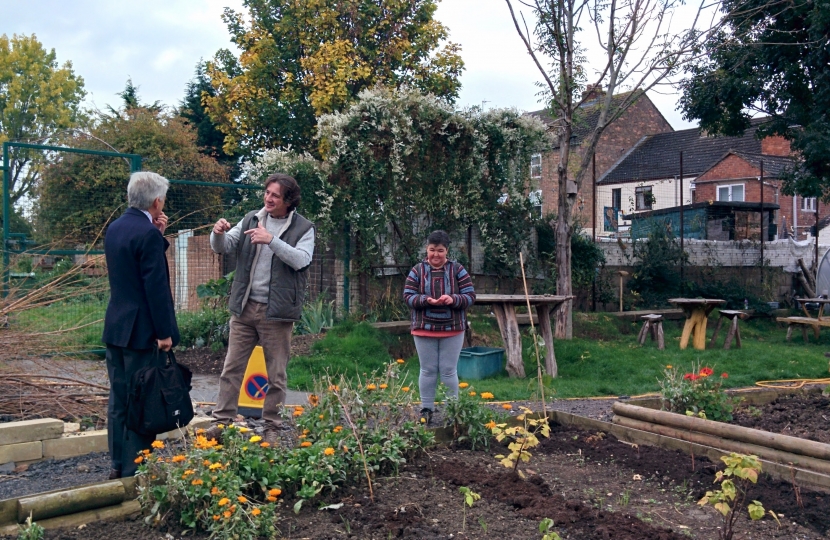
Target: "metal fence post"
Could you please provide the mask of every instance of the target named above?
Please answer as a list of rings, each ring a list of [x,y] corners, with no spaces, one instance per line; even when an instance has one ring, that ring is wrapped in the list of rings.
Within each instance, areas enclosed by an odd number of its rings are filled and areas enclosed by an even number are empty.
[[[10,282],[10,262],[9,245],[8,245],[10,229],[9,223],[10,207],[10,200],[9,185],[10,181],[9,158],[9,142],[4,142],[3,145],[3,297],[7,296],[9,292]]]

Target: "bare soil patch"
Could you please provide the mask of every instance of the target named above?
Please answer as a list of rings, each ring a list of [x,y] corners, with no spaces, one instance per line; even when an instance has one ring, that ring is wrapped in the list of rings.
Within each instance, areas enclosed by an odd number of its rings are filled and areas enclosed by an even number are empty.
[[[695,502],[711,487],[718,464],[677,452],[648,447],[638,447],[618,441],[612,436],[555,425],[550,438],[534,451],[524,479],[501,466],[493,456],[504,450],[498,447],[486,452],[441,448],[403,466],[399,476],[375,479],[373,501],[364,483],[334,492],[323,503],[343,505],[335,510],[321,510],[309,504],[296,516],[291,510],[294,501],[285,501],[279,528],[283,538],[320,540],[342,538],[379,539],[476,539],[525,540],[539,537],[538,524],[543,517],[552,518],[564,540],[674,540],[686,538],[715,539],[720,516],[711,508],[700,508]],[[763,502],[766,507],[784,515],[780,526],[769,517],[757,523],[741,517],[736,538],[810,540],[829,537],[830,531],[830,495],[802,490],[800,506],[791,485],[762,478],[749,496]],[[109,540],[179,538],[186,532],[173,527],[161,531],[146,528],[140,520],[91,524],[80,530],[47,531],[47,539],[105,539]],[[464,513],[460,487],[468,487],[483,497]],[[204,535],[188,533],[186,538],[208,538]]]
[[[744,407],[735,412],[733,423],[742,426],[790,436],[797,437],[830,444],[830,397],[817,393],[796,393],[783,395],[766,405],[758,407]]]

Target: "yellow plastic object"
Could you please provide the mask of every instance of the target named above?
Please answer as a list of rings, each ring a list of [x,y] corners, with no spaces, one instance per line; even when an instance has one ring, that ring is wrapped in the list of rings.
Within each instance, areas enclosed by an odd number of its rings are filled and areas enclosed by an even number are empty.
[[[263,407],[265,397],[268,387],[268,379],[263,350],[261,346],[256,346],[253,351],[249,359],[247,367],[240,390],[238,404],[241,414],[248,416],[261,416],[261,412]]]

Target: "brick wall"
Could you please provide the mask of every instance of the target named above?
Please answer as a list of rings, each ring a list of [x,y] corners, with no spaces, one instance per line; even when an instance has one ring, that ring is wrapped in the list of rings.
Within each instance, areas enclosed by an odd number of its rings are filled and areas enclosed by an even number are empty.
[[[791,152],[790,144],[789,141],[780,136],[770,136],[761,140],[762,154],[781,156],[789,156]]]
[[[596,177],[600,177],[644,136],[674,130],[646,95],[631,106],[621,117],[606,128],[597,144],[596,153]],[[539,184],[543,194],[543,210],[544,214],[557,212],[558,196],[558,181],[557,168],[560,161],[559,150],[544,154],[542,162],[542,178]],[[592,173],[589,165],[589,171],[578,197],[577,211],[587,227],[591,227],[593,202],[592,185]],[[578,147],[572,153],[570,161],[573,170],[578,164],[583,154]],[[598,215],[597,220],[600,224],[602,216]]]

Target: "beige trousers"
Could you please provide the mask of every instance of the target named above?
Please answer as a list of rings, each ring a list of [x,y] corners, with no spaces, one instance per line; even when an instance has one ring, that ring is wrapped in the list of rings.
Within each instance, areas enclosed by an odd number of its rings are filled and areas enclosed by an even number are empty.
[[[240,389],[250,356],[256,345],[262,345],[268,378],[268,387],[264,402],[262,415],[267,427],[279,427],[282,422],[280,411],[285,401],[287,385],[286,369],[289,358],[293,322],[266,320],[266,311],[267,305],[249,300],[240,316],[231,315],[230,324],[229,346],[220,378],[220,387],[218,401],[212,415],[216,422],[231,423],[236,416]]]

